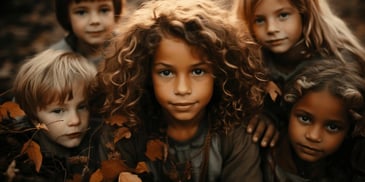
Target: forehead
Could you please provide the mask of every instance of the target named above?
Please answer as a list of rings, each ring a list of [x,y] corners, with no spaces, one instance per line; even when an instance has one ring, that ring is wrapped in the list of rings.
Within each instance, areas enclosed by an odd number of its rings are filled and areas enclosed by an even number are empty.
[[[257,1],[256,5],[253,7],[256,13],[257,12],[276,11],[276,10],[284,8],[295,8],[291,3],[291,1],[289,0],[259,0],[261,1]]]
[[[336,120],[345,121],[347,117],[347,113],[346,109],[344,105],[344,101],[340,98],[331,94],[328,90],[321,90],[323,91],[309,92],[306,94],[300,99],[298,101],[294,106],[295,109],[305,111],[317,118],[322,118],[322,120]]]

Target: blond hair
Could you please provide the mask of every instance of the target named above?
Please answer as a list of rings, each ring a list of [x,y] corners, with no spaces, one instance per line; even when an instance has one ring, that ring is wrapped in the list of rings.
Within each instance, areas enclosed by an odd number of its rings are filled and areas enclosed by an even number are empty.
[[[72,89],[75,84],[84,86],[84,93],[88,96],[89,88],[96,75],[96,67],[82,56],[76,53],[59,50],[50,50],[52,49],[41,52],[32,58],[26,61],[21,67],[14,81],[13,90],[16,101],[25,112],[30,119],[35,120],[37,119],[36,115],[37,109],[44,109],[49,104],[56,102],[62,103],[73,98]]]

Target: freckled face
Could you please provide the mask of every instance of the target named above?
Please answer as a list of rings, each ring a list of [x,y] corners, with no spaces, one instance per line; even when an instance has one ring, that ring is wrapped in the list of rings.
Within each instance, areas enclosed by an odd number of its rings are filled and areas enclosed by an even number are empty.
[[[288,132],[292,147],[298,156],[302,159],[309,162],[315,162],[333,153],[338,150],[346,136],[350,127],[345,108],[343,106],[343,101],[339,98],[332,95],[326,90],[323,91],[306,93],[291,109]]]
[[[253,32],[255,37],[257,41],[265,47],[270,50],[274,53],[285,53],[292,47],[301,39],[302,35],[302,28],[303,28],[301,16],[297,8],[291,5],[288,0],[261,0],[256,7],[254,13],[254,18],[251,23],[253,24]]]
[[[199,56],[193,53],[192,48],[183,41],[178,39],[170,38],[163,38],[156,53],[153,63],[152,70],[152,78],[155,95],[157,100],[162,107],[164,111],[166,118],[171,118],[170,122],[183,123],[199,121],[204,116],[205,108],[209,102],[213,94],[213,88],[214,80],[212,70],[212,66]]]

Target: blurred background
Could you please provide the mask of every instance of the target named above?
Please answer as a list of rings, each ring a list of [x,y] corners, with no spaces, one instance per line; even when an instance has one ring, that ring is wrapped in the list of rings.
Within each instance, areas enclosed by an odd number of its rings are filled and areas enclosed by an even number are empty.
[[[2,1],[2,5],[0,7],[0,12],[1,16],[0,21],[0,97],[11,87],[11,81],[15,75],[18,67],[24,59],[47,48],[47,47],[61,39],[65,34],[62,28],[57,24],[54,13],[53,2],[52,0],[13,0],[9,1]],[[328,0],[335,13],[345,20],[348,26],[353,30],[355,34],[365,46],[365,17],[365,0],[350,0],[346,1],[340,0]],[[125,15],[129,14],[145,0],[126,0],[127,4]],[[231,0],[227,0],[228,2],[229,5]]]

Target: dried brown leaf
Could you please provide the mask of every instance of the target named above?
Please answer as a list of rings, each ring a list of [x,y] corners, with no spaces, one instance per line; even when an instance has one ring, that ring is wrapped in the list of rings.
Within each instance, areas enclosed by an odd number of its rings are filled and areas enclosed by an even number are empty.
[[[127,139],[131,137],[131,133],[129,129],[125,127],[121,127],[117,129],[114,134],[114,143],[116,143],[120,140],[124,138],[128,138]]]
[[[114,181],[112,180],[118,179],[117,178],[121,172],[127,171],[131,171],[131,169],[121,160],[104,160],[101,165],[101,169],[100,169],[104,180],[109,181]]]
[[[149,140],[147,143],[147,150],[145,154],[150,160],[154,161],[158,159],[161,160],[164,158],[164,151],[166,146],[165,146],[166,144],[162,142],[162,141],[158,139],[153,139],[155,140]]]
[[[105,120],[105,123],[112,126],[115,125],[119,126],[123,126],[123,123],[127,122],[127,118],[121,115],[114,115],[110,117]]]
[[[15,118],[25,116],[25,115],[24,111],[20,108],[18,104],[14,102],[9,101],[7,102],[6,102],[1,105],[0,106],[0,122],[4,119]]]
[[[272,81],[271,81],[267,84],[266,91],[270,96],[273,101],[275,101],[277,97],[278,96],[282,94],[280,88]]]
[[[139,174],[142,173],[149,172],[149,170],[146,163],[144,162],[138,162],[138,163],[135,170],[137,171],[135,172]]]
[[[39,144],[30,139],[23,145],[21,152],[22,154],[25,153],[27,154],[30,160],[34,162],[36,169],[37,172],[39,172],[42,164],[43,156],[42,156]]]
[[[100,169],[96,170],[91,176],[89,182],[102,182],[103,180],[103,175]]]

